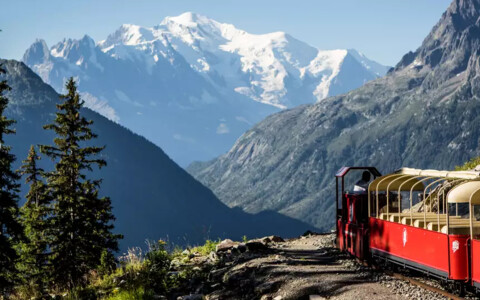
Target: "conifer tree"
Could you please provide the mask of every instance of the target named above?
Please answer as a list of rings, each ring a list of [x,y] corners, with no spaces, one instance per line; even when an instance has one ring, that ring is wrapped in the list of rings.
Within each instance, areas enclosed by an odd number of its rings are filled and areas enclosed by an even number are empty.
[[[52,130],[57,134],[53,146],[40,145],[40,151],[56,161],[55,170],[47,175],[47,183],[54,202],[53,206],[52,239],[50,246],[52,254],[51,264],[54,282],[61,288],[72,289],[83,286],[85,282],[85,275],[91,270],[99,266],[102,252],[106,251],[118,251],[118,235],[112,234],[114,218],[110,198],[98,196],[101,180],[93,180],[87,177],[87,172],[91,172],[96,164],[99,168],[106,166],[106,162],[98,157],[103,148],[91,146],[88,141],[97,137],[90,128],[93,122],[85,119],[81,114],[83,103],[78,93],[74,79],[70,78],[66,85],[67,93],[61,96],[63,102],[57,106],[58,110],[54,123],[43,127]]]
[[[10,153],[11,148],[5,144],[4,139],[6,135],[16,133],[11,127],[14,121],[9,119],[4,115],[8,102],[8,98],[3,94],[10,89],[10,88],[5,80],[0,81],[0,295],[5,293],[12,285],[14,281],[16,272],[15,265],[18,257],[14,247],[19,241],[22,236],[22,228],[18,220],[18,197],[19,183],[18,185],[19,176],[16,172],[12,170],[12,165],[15,160],[15,156]],[[0,67],[0,73],[5,73],[5,71]]]
[[[29,192],[26,196],[26,201],[24,205],[20,210],[22,223],[24,227],[25,235],[25,241],[21,244],[19,270],[22,275],[23,283],[31,288],[36,297],[41,297],[45,294],[45,289],[48,278],[48,257],[47,248],[50,237],[49,232],[49,217],[51,216],[50,197],[47,191],[46,186],[42,179],[44,175],[44,170],[37,166],[37,162],[40,158],[37,154],[32,144],[27,159],[23,161],[20,173],[26,176],[25,180],[30,186]]]

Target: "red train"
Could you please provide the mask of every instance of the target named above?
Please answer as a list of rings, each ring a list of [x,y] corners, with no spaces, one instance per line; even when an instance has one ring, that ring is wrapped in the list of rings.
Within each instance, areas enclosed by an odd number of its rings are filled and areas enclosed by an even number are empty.
[[[478,292],[480,285],[480,172],[472,171],[450,171],[423,170],[404,168],[382,177],[375,167],[343,167],[336,173],[336,209],[336,243],[338,248],[364,261],[379,260],[392,262],[408,268],[418,270],[445,280],[461,289],[467,286],[473,286]],[[364,172],[363,177],[374,177],[365,187],[365,191],[350,191],[345,188],[352,187],[351,176],[359,172]]]

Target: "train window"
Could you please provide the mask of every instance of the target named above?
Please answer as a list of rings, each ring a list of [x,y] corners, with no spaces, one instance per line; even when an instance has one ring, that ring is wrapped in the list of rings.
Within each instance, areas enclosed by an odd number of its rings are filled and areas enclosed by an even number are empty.
[[[350,212],[349,217],[349,222],[353,222],[354,216],[354,202],[351,202],[350,205],[350,210],[349,208]]]
[[[376,193],[374,192],[370,192],[370,216],[372,217],[376,217]]]
[[[369,180],[365,183],[361,185],[365,187],[365,189],[368,189],[368,185],[374,178],[374,177],[370,172],[365,170],[360,169],[358,170],[351,170],[348,175],[349,176],[345,176],[345,191],[349,193],[356,193],[360,192],[359,190],[355,190],[355,185],[361,181],[362,181],[362,177],[366,176],[362,174],[365,173],[365,172],[369,174]]]

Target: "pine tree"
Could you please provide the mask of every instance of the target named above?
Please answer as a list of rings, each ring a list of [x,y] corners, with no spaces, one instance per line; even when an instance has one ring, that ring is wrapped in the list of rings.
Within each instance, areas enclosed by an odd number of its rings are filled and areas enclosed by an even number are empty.
[[[22,236],[23,231],[18,219],[18,207],[19,175],[12,170],[12,165],[15,160],[15,156],[10,153],[11,148],[4,143],[5,135],[16,133],[11,127],[14,121],[7,118],[4,114],[8,103],[8,98],[3,94],[10,89],[10,88],[5,80],[0,81],[0,295],[3,294],[11,288],[15,278],[16,271],[15,267],[18,256],[14,247],[19,241]],[[0,74],[5,72],[0,66]]]
[[[21,244],[19,270],[25,285],[29,286],[35,296],[40,298],[45,293],[45,289],[48,278],[48,257],[47,248],[50,237],[49,232],[49,218],[51,214],[51,199],[47,191],[46,186],[42,179],[44,175],[44,170],[38,167],[37,162],[40,158],[37,154],[32,144],[27,159],[23,161],[20,173],[25,176],[26,183],[30,185],[30,189],[26,197],[27,201],[21,209],[21,218],[25,231],[26,240]]]
[[[83,103],[78,93],[74,79],[70,78],[66,84],[67,94],[60,96],[64,101],[57,106],[58,110],[54,123],[43,127],[52,130],[58,135],[54,140],[54,146],[40,145],[41,152],[56,161],[55,170],[47,175],[47,183],[51,194],[54,200],[53,211],[52,240],[50,246],[52,254],[51,264],[54,282],[60,288],[72,289],[83,286],[85,282],[85,275],[91,270],[99,266],[102,252],[106,251],[117,251],[119,235],[112,234],[114,217],[112,213],[111,200],[107,197],[99,197],[99,189],[101,180],[91,180],[86,175],[87,171],[91,172],[96,164],[100,169],[107,163],[97,157],[104,148],[87,145],[88,141],[97,137],[90,128],[93,122],[85,119],[81,114]]]

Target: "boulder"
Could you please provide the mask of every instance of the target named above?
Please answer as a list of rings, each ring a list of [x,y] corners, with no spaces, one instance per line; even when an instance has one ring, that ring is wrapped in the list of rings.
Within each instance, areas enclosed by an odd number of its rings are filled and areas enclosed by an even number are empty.
[[[259,241],[266,245],[267,244],[271,243],[273,241],[268,237],[264,237],[260,239],[259,240]]]
[[[259,241],[257,241],[253,240],[255,241],[250,241],[245,244],[247,249],[252,252],[253,251],[260,251],[268,249],[268,247],[263,243]]]
[[[245,243],[241,243],[239,244],[234,246],[233,248],[237,250],[241,253],[243,253],[247,251],[247,248]]]
[[[211,251],[209,255],[209,259],[213,262],[216,262],[219,258],[216,252],[215,251]]]
[[[216,245],[216,252],[222,252],[230,250],[236,245],[239,243],[233,242],[233,241],[229,239],[226,239],[220,242],[220,243]]]
[[[277,243],[282,243],[286,241],[282,238],[278,236],[273,235],[268,237],[272,242]]]

